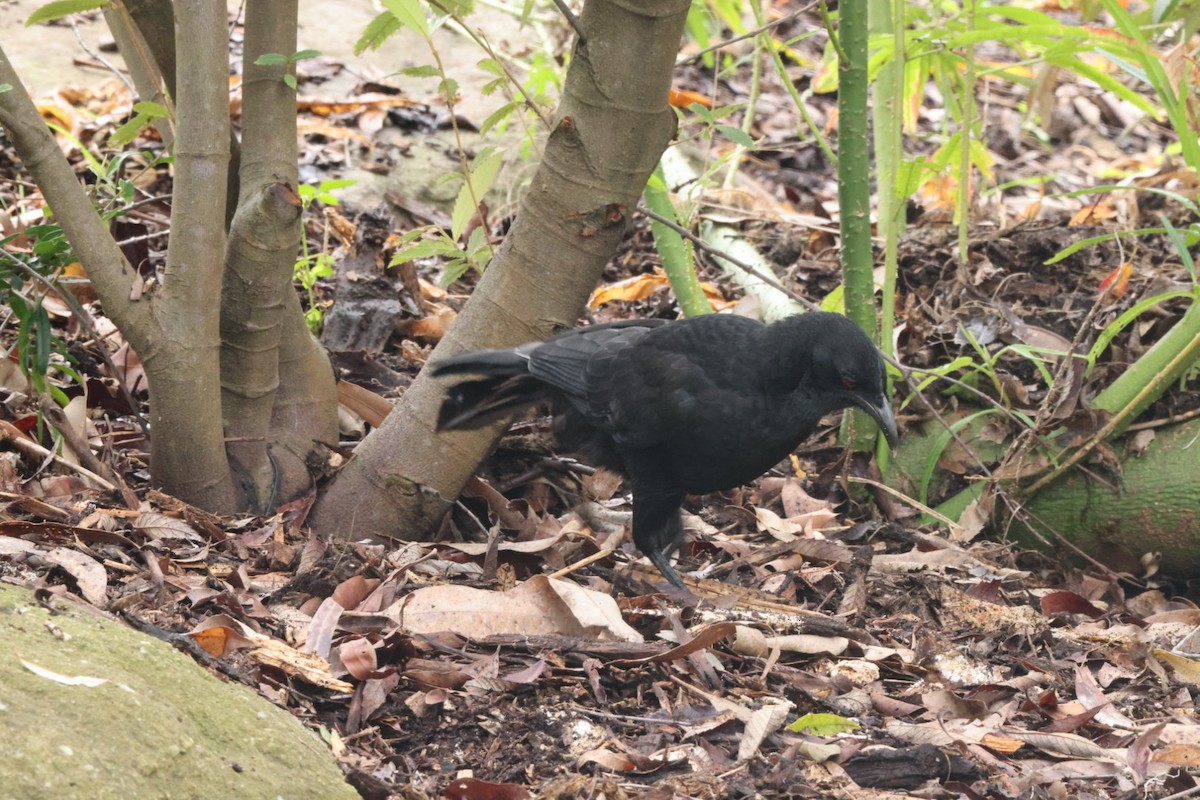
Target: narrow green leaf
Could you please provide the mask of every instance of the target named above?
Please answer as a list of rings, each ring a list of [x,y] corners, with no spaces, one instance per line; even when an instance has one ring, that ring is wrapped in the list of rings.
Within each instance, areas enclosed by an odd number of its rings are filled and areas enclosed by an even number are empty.
[[[469,186],[465,181],[457,195],[451,218],[451,237],[457,241],[460,237],[470,219],[475,212],[476,208]]]
[[[1195,230],[1182,232],[1173,225],[1164,213],[1160,212],[1158,216],[1167,232],[1167,234],[1183,264],[1189,273],[1194,283],[1197,278],[1196,266],[1189,249],[1190,244],[1194,244],[1195,236]],[[1190,237],[1192,241],[1188,241]]]
[[[109,142],[114,145],[119,146],[127,145],[133,141],[141,131],[147,127],[150,123],[149,118],[145,115],[137,114],[116,129],[109,137]]]
[[[479,131],[480,135],[486,134],[493,127],[508,119],[519,104],[516,102],[511,102],[504,105],[495,111],[490,115],[481,123]]]
[[[254,63],[263,66],[280,66],[288,63],[288,58],[284,55],[280,53],[266,53],[259,56]]]
[[[424,240],[395,253],[388,266],[394,266],[421,258],[438,257],[461,257],[462,253],[452,242],[442,238]]]
[[[753,150],[755,146],[754,140],[744,131],[737,127],[725,124],[718,124],[715,128],[736,144],[748,150]]]
[[[401,74],[411,77],[423,78],[428,77],[440,77],[442,73],[436,66],[428,65],[422,65],[400,69]]]
[[[321,181],[317,188],[321,192],[335,191],[339,189],[349,187],[355,185],[358,181],[355,179],[331,179]]]
[[[44,375],[48,372],[50,365],[50,358],[53,341],[53,333],[51,321],[45,308],[39,304],[36,311],[35,323],[36,327],[36,368],[39,375]]]
[[[5,83],[0,83],[0,94],[12,91],[13,87],[11,84]]]
[[[491,187],[503,162],[503,152],[489,147],[482,150],[476,157],[469,171],[469,179],[459,191],[451,219],[451,238],[457,241],[461,236],[470,220],[476,211],[476,201],[481,201],[486,193]]]
[[[297,61],[309,59],[317,57],[321,54],[321,51],[313,49],[305,49],[297,52],[291,58],[292,61]]]
[[[32,13],[25,23],[27,27],[36,24],[59,19],[68,15],[106,7],[110,4],[108,0],[58,0],[42,6]]]

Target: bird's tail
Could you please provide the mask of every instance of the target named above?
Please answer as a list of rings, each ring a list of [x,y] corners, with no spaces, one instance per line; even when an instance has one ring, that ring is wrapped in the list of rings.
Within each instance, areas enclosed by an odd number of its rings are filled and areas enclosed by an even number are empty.
[[[430,365],[433,376],[438,377],[457,375],[479,375],[487,377],[460,382],[449,389],[439,411],[437,430],[475,429],[507,417],[513,412],[545,398],[545,386],[528,374],[528,359],[518,348],[476,351],[459,354]]]
[[[529,359],[519,351],[518,347],[508,349],[494,349],[465,352],[439,360],[436,364],[429,364],[433,376],[438,377],[467,374],[493,377],[512,376],[527,374]]]

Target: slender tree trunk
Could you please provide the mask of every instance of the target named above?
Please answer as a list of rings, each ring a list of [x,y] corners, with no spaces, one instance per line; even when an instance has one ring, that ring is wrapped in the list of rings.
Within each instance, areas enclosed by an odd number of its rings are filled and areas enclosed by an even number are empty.
[[[439,344],[430,360],[469,348],[514,345],[573,326],[622,236],[645,183],[675,131],[675,117],[666,100],[689,2],[685,0],[588,0],[580,20],[589,41],[577,43],[565,83],[563,100],[542,161],[509,234],[450,333]],[[375,536],[413,539],[430,536],[501,430],[436,434],[432,428],[444,389],[422,373],[381,428],[367,439],[314,509],[313,526],[320,532],[348,538]]]
[[[241,192],[227,250],[221,321],[222,404],[230,458],[242,493],[243,507],[264,513],[310,487],[305,459],[317,440],[331,441],[337,434],[332,369],[305,326],[292,283],[293,268],[300,246],[300,199],[296,190],[297,170],[295,91],[284,80],[292,64],[255,64],[264,53],[291,55],[296,49],[297,0],[279,0],[273,4],[253,3],[247,6],[244,81],[243,143],[240,180]],[[282,383],[287,381],[285,411],[276,412]],[[281,423],[286,442],[279,448],[274,423]],[[314,402],[310,390],[321,386],[323,402]],[[280,370],[285,348],[289,370]]]
[[[219,0],[180,0],[175,4],[178,69],[185,78],[177,86],[177,121],[172,208],[172,227],[162,288],[155,309],[160,328],[145,350],[139,351],[151,385],[151,469],[156,481],[185,499],[209,509],[235,510],[235,496],[225,453],[219,403],[194,401],[198,393],[216,393],[219,383],[219,317],[213,310],[219,307],[225,232],[225,195],[229,150],[228,64],[225,4]]]

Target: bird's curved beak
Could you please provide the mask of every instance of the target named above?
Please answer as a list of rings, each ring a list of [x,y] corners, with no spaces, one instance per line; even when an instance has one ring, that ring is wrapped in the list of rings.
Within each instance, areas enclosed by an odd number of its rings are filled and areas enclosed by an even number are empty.
[[[855,404],[875,420],[884,434],[890,447],[894,449],[897,445],[899,436],[897,424],[888,399],[884,394],[876,398],[855,397]]]

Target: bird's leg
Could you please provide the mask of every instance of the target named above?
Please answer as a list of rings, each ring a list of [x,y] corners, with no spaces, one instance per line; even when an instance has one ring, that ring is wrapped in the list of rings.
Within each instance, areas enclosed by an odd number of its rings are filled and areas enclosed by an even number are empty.
[[[682,494],[640,490],[635,484],[633,488],[633,522],[632,531],[634,543],[650,560],[671,584],[681,589],[686,588],[684,583],[669,561],[670,556],[679,549],[685,539],[680,509],[683,498]]]

